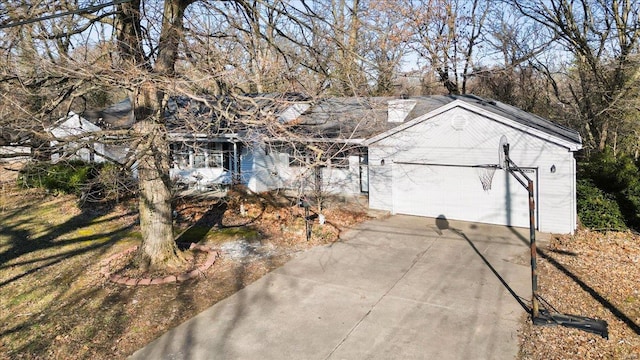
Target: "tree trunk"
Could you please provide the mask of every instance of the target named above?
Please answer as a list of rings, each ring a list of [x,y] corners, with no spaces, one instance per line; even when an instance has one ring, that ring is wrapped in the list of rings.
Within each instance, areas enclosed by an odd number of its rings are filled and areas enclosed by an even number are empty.
[[[134,128],[142,140],[139,145],[137,151],[139,186],[139,208],[140,224],[143,241],[139,254],[144,261],[143,265],[153,268],[175,265],[181,260],[173,235],[171,199],[169,172],[169,146],[165,127],[161,120],[162,106],[161,92],[150,84],[140,89],[134,101],[137,122]]]
[[[175,66],[178,50],[182,37],[184,12],[192,0],[164,0],[162,25],[158,45],[158,51],[156,60],[152,68],[143,53],[140,18],[142,4],[141,0],[134,0],[130,3],[119,4],[119,21],[116,27],[119,43],[119,53],[127,65],[138,70],[146,70],[147,79],[131,94],[130,98],[136,121],[134,128],[137,136],[136,159],[138,163],[139,195],[139,211],[142,242],[139,253],[144,265],[153,268],[170,266],[180,263],[182,259],[173,237],[171,197],[169,171],[169,146],[165,121],[163,112],[166,101],[165,90],[159,86],[169,81],[153,82],[157,79],[172,79],[175,75]]]
[[[609,122],[610,121],[606,120],[602,124],[599,138],[598,149],[601,152],[605,150],[608,136],[608,132]]]
[[[139,207],[141,232],[144,240],[141,250],[141,254],[152,268],[171,264],[179,259],[176,244],[173,236],[171,198],[167,176],[168,172],[163,170],[165,166],[160,163],[166,163],[168,158],[166,137],[158,132],[159,126],[151,121],[144,121],[140,123],[142,131],[149,132],[149,147],[140,154],[139,163]]]
[[[142,65],[148,68],[149,64],[146,63],[141,36],[142,32],[141,21],[141,14],[140,10],[141,4],[141,0],[131,0],[133,1],[121,3],[117,6],[118,14],[115,26],[116,28],[116,36],[118,47],[118,51],[121,57],[132,64]]]

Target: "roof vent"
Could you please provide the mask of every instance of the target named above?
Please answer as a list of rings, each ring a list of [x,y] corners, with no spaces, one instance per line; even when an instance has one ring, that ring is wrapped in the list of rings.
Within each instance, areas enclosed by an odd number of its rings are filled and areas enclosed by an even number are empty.
[[[407,117],[416,105],[416,101],[408,99],[396,99],[394,100],[390,100],[388,106],[388,122],[393,123],[400,123],[404,122]]]

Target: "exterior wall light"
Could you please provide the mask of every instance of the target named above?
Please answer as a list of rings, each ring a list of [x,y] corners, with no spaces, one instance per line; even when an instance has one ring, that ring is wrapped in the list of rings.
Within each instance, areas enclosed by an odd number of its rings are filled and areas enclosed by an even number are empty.
[[[550,169],[551,174],[552,173],[555,173],[556,171],[556,166],[554,165],[552,165]]]
[[[385,161],[383,158],[380,162],[380,165],[383,166],[385,165]]]

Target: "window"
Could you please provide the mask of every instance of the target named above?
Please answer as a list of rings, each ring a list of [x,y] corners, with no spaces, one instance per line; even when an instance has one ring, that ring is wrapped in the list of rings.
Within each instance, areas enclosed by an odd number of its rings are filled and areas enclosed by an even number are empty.
[[[365,151],[363,151],[361,150],[359,154],[359,164],[362,165],[368,165],[368,154],[365,149]]]
[[[366,165],[368,161],[367,151],[366,148],[360,147],[348,147],[345,145],[338,149],[333,149],[333,151],[330,150],[330,163],[332,167],[337,168],[350,168],[350,157],[358,157],[359,163],[361,165]]]
[[[193,156],[193,168],[205,168],[206,166],[207,150],[202,148],[198,146],[196,146],[192,148]]]
[[[190,167],[190,157],[188,148],[181,143],[179,144],[171,144],[170,146],[174,167],[181,169],[185,169]]]
[[[223,167],[224,161],[224,156],[223,143],[208,143],[207,152],[208,155],[207,160],[207,167],[214,168]]]
[[[197,168],[216,168],[223,167],[225,157],[224,154],[224,143],[209,142],[189,143],[175,143],[170,146],[174,166],[180,169]]]
[[[337,153],[331,157],[330,162],[332,167],[337,168],[348,168],[349,166],[349,156],[348,152],[344,151]]]
[[[303,144],[300,148],[296,148],[290,144],[281,143],[281,144],[273,145],[272,151],[282,154],[286,154],[288,158],[289,166],[296,166],[294,167],[306,166],[308,165],[309,157],[306,153],[305,155]]]
[[[289,165],[292,166],[296,166],[301,167],[308,166],[311,160],[310,156],[302,151],[299,151],[299,149],[290,148],[289,157]]]

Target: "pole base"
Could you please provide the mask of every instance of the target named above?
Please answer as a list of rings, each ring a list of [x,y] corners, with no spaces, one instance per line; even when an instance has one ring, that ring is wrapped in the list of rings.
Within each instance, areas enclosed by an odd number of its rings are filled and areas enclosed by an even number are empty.
[[[591,333],[597,334],[606,339],[608,339],[608,326],[607,321],[574,315],[570,315],[558,313],[551,313],[547,310],[540,310],[538,316],[533,318],[533,324],[538,325],[547,326],[558,325],[566,327],[579,329]]]

